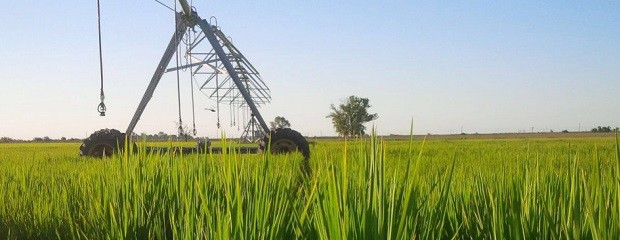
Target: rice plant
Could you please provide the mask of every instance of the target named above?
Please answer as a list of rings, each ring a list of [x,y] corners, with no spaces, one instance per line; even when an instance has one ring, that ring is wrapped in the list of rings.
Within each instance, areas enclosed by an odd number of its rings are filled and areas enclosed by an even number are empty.
[[[620,239],[620,146],[617,138],[470,140],[386,140],[373,136],[345,141],[319,141],[312,149],[312,176],[306,176],[300,170],[299,155],[242,154],[202,155],[148,154],[142,146],[135,155],[127,153],[107,159],[82,158],[75,156],[76,144],[0,144],[0,238],[17,239],[413,239]],[[235,146],[234,142],[223,142],[224,146]]]

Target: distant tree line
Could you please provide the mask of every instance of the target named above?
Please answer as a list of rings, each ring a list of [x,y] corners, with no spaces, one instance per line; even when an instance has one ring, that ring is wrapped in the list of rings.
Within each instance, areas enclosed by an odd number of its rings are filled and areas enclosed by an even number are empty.
[[[140,134],[133,134],[133,138],[139,140],[146,139],[146,141],[158,141],[179,140],[184,140],[186,141],[195,140],[196,138],[188,134],[185,134],[180,137],[176,135],[170,135],[163,132],[160,132],[156,134],[148,134],[144,133]],[[0,143],[26,142],[80,142],[84,139],[76,138],[70,138],[62,137],[58,139],[53,139],[47,136],[42,137],[35,137],[30,140],[15,139],[8,137],[0,137]]]
[[[140,141],[144,139],[147,141],[158,141],[179,140],[184,140],[186,141],[195,140],[195,137],[190,134],[186,133],[185,132],[182,136],[178,136],[174,134],[170,135],[160,131],[159,133],[155,134],[151,134],[141,133],[140,135],[136,134],[133,135],[134,139],[136,139],[136,138]]]
[[[613,129],[609,126],[605,127],[599,126],[595,128],[593,128],[592,127],[591,132],[606,132],[619,131],[620,128],[618,127],[617,127],[614,129]]]
[[[74,138],[70,138],[62,137],[58,139],[53,139],[47,136],[43,136],[45,137],[35,137],[31,140],[14,139],[9,137],[0,137],[0,143],[21,142],[79,142],[83,140],[84,139]]]

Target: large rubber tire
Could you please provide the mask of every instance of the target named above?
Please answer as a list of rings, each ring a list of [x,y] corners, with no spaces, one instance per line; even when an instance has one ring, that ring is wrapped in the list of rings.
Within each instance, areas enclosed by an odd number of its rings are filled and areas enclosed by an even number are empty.
[[[270,136],[265,137],[259,148],[264,152],[268,145],[272,154],[283,154],[290,153],[296,151],[300,152],[307,160],[310,156],[309,145],[305,138],[298,132],[289,128],[282,128],[271,131]]]
[[[95,132],[85,139],[80,147],[80,156],[101,157],[111,156],[116,153],[122,152],[122,151],[125,146],[125,134],[115,129],[102,129]]]
[[[305,177],[310,177],[312,173],[309,162],[310,156],[309,144],[305,138],[298,132],[288,128],[279,128],[270,132],[270,135],[265,137],[261,142],[259,146],[259,150],[264,153],[268,148],[272,154],[283,154],[298,151],[303,157],[300,167],[301,172],[304,173]]]

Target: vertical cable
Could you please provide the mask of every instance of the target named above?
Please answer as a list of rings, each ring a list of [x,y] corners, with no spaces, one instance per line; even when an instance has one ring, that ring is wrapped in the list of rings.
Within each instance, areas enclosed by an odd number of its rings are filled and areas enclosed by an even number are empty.
[[[100,2],[101,1],[97,0],[97,14],[98,34],[98,38],[99,56],[100,78],[100,103],[98,106],[98,111],[100,114],[100,116],[105,116],[106,108],[104,101],[105,100],[104,89],[104,77],[103,70],[102,49],[101,33],[100,6]]]
[[[237,129],[239,132],[241,123],[240,120],[240,110],[241,106],[240,105],[237,109]]]
[[[216,102],[217,120],[217,127],[219,130],[221,126],[220,119],[220,107],[219,88],[219,72],[217,72],[218,67],[218,63],[216,60],[215,65],[216,71],[215,69],[216,76],[215,74],[216,85],[215,89],[216,93]]]
[[[230,123],[230,127],[233,127],[234,125],[234,116],[233,107],[233,103],[231,102],[229,106],[229,111]]]
[[[177,89],[178,111],[179,124],[178,129],[179,136],[182,136],[184,131],[183,132],[183,127],[181,109],[180,85],[180,84],[179,61],[180,63],[179,54],[180,48],[178,40],[178,32],[175,30],[175,39],[177,48],[175,53],[176,57],[176,67]],[[175,0],[174,11],[174,23],[175,29],[178,23],[177,14],[177,4]]]
[[[190,55],[186,58],[189,58],[188,62],[190,67],[190,78],[191,94],[192,114],[192,121],[193,127],[192,132],[195,137],[197,134],[196,126],[195,113],[194,89],[193,85],[194,79],[193,67],[192,66],[193,60],[191,54],[190,47],[191,49],[191,42],[190,42],[192,39],[191,35],[191,31],[187,31],[187,44],[186,46],[187,52],[185,53]]]

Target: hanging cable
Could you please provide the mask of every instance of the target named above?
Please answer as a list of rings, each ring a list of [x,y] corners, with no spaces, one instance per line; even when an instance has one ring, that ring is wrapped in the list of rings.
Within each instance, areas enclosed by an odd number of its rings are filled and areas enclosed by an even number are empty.
[[[243,114],[243,123],[244,123],[243,127],[246,128],[248,121],[247,117],[248,109],[247,107],[244,107],[242,112]]]
[[[237,97],[235,97],[231,99],[229,103],[230,105],[230,109],[229,107],[231,118],[231,127],[234,127],[236,123],[235,122],[234,108],[234,102],[236,98]],[[229,81],[229,89],[232,88],[232,81]]]
[[[216,102],[217,120],[217,127],[219,130],[221,126],[220,119],[220,108],[219,89],[219,73],[216,72],[215,78],[216,82]],[[215,63],[216,69],[218,68],[218,62]]]
[[[236,116],[234,103],[232,104],[231,105],[232,109],[230,110],[232,111],[233,123],[232,125],[233,127],[236,126]]]
[[[235,125],[237,125],[237,129],[239,132],[241,123],[240,120],[240,108],[241,107],[237,108],[237,123],[240,123]]]
[[[191,37],[191,31],[188,31],[187,34],[188,42],[186,45],[186,54],[190,55],[186,58],[189,58],[190,74],[191,97],[192,109],[192,125],[193,127],[192,132],[195,137],[197,134],[196,126],[195,113],[195,108],[194,91],[194,87],[193,80],[194,76],[192,64],[193,64],[190,48],[191,47],[189,42],[192,38]]]
[[[178,130],[179,136],[181,136],[184,134],[183,127],[181,110],[180,81],[180,76],[179,69],[180,59],[179,54],[180,48],[178,40],[177,40],[176,45],[177,45],[176,54],[175,52],[176,58],[176,71],[177,89],[178,111],[178,116],[179,120],[178,125],[179,123]],[[174,11],[174,25],[176,29],[177,21],[177,5],[175,0]],[[176,30],[175,32],[175,39],[179,39],[178,38]]]
[[[100,116],[105,116],[105,113],[107,109],[105,104],[104,102],[105,98],[104,89],[104,79],[103,70],[102,49],[101,33],[100,8],[100,2],[101,1],[97,0],[97,14],[98,34],[98,38],[99,56],[100,78],[100,102],[97,108],[99,113],[100,113]]]
[[[229,106],[229,111],[230,123],[230,127],[233,127],[234,126],[233,122],[234,120],[234,115],[232,106],[232,102]]]

